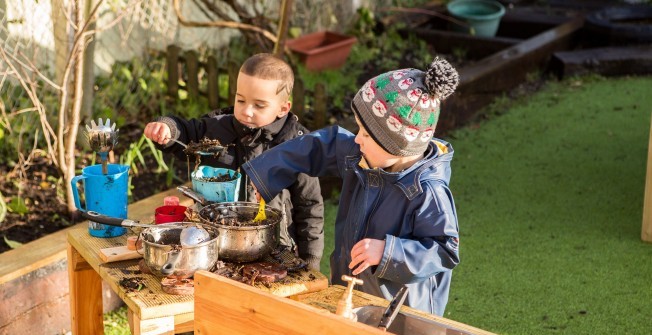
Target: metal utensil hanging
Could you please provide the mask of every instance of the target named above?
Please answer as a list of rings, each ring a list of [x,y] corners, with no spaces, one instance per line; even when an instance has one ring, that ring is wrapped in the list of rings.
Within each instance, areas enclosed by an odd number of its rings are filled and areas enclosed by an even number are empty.
[[[92,150],[96,152],[100,156],[100,160],[102,165],[102,170],[103,174],[108,174],[108,170],[107,166],[108,162],[108,154],[118,142],[117,136],[120,129],[116,129],[116,124],[111,124],[110,119],[106,118],[106,123],[103,122],[102,118],[99,118],[97,125],[94,120],[91,120],[91,126],[86,125],[86,131],[85,135]]]

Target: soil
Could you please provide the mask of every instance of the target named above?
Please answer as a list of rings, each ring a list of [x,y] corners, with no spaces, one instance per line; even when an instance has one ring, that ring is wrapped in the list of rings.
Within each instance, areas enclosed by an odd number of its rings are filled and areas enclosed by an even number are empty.
[[[11,249],[7,241],[12,242],[26,243],[68,227],[85,220],[67,212],[63,196],[62,181],[57,180],[59,173],[56,167],[43,158],[37,158],[28,169],[21,171],[14,171],[6,165],[0,166],[0,191],[8,208],[5,219],[0,224],[0,254]],[[166,173],[157,171],[158,167],[156,162],[151,155],[144,154],[145,165],[138,164],[138,173],[130,172],[132,176],[131,184],[132,188],[129,203],[138,201],[159,192],[182,184],[187,178],[187,168],[184,161],[176,166],[169,166],[181,180],[176,180],[168,187],[166,181]],[[119,142],[114,151],[118,155],[125,152],[131,143],[136,143],[142,135],[142,127],[135,125],[126,125],[120,128]],[[92,165],[93,152],[88,151],[77,155],[78,167]],[[16,205],[24,201],[24,206]],[[165,160],[169,163],[169,157]]]

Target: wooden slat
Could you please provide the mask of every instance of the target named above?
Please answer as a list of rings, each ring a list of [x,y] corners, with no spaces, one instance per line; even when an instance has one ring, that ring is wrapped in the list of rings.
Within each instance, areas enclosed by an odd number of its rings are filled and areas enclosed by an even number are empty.
[[[128,320],[132,334],[135,335],[175,335],[174,317],[172,316],[165,317],[153,319],[142,320],[135,314],[130,310],[128,312]]]
[[[208,56],[206,65],[207,77],[207,94],[209,107],[213,110],[219,108],[219,76],[217,62],[215,56]]]
[[[560,77],[565,77],[583,75],[588,73],[609,76],[632,75],[639,75],[652,74],[652,45],[636,45],[632,46],[627,46],[598,48],[559,52],[553,53],[552,65],[557,68],[557,72],[561,74]]]
[[[344,293],[346,288],[338,285],[333,285],[326,289],[318,292],[310,293],[301,296],[300,302],[316,307],[325,309],[335,314],[338,301]],[[414,315],[429,320],[446,327],[463,331],[470,335],[495,335],[495,334],[475,327],[452,320],[446,318],[431,314],[403,305],[399,312],[409,315]],[[382,298],[354,290],[352,300],[354,308],[364,306],[376,306],[386,308],[390,302]],[[437,334],[441,333],[433,329],[433,334]]]
[[[174,45],[170,45],[167,47],[166,60],[166,68],[168,76],[167,85],[168,90],[167,91],[169,96],[176,98],[178,97],[178,92],[179,84],[178,86],[179,75],[178,62],[179,58],[179,54],[180,48]]]
[[[187,80],[187,84],[188,96],[191,98],[197,98],[199,95],[199,81],[198,76],[199,68],[198,53],[192,50],[185,51],[185,57]]]
[[[143,257],[143,250],[128,250],[127,246],[123,246],[104,248],[100,249],[99,255],[103,262],[107,263],[125,260],[138,259]]]
[[[641,239],[646,242],[652,242],[652,121],[650,131],[648,148],[647,165],[646,175],[644,196],[642,228],[641,235]]]
[[[239,72],[239,66],[234,62],[229,62],[227,70],[228,76],[228,98],[227,105],[231,105],[235,103],[235,97],[237,89],[237,79]]]
[[[74,262],[69,262],[68,266],[70,298],[70,308],[72,320],[72,334],[103,334],[103,321],[102,314],[103,310],[102,301],[102,282],[98,273],[90,267],[86,267],[82,269],[75,269]],[[68,250],[69,259],[78,259],[79,257],[75,255],[77,251],[73,247],[69,245]]]
[[[313,129],[319,129],[325,126],[326,122],[327,104],[327,98],[325,86],[321,83],[316,83],[314,89],[313,116]]]
[[[0,254],[0,285],[27,274],[42,267],[56,262],[66,257],[66,234],[71,228],[66,229],[49,235],[28,243],[18,248]]]
[[[359,323],[354,322],[328,312],[290,299],[280,298],[235,281],[204,271],[200,271],[195,274],[195,333],[202,334],[333,334],[386,334],[378,329]]]
[[[305,125],[304,115],[305,113],[305,90],[303,82],[300,78],[295,78],[294,86],[292,96],[293,94],[292,101],[293,99],[292,111],[298,118],[301,123]]]

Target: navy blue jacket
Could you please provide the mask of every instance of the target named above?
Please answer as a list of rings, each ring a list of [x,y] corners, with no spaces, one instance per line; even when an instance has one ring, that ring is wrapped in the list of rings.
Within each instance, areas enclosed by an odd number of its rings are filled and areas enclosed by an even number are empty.
[[[350,252],[355,243],[367,237],[386,241],[381,263],[367,269],[357,277],[365,282],[358,290],[390,300],[404,284],[408,286],[407,306],[442,316],[448,299],[452,269],[459,263],[458,244],[459,238],[457,217],[452,195],[448,187],[453,150],[451,145],[441,140],[432,140],[423,159],[404,171],[392,173],[379,169],[365,169],[359,165],[362,157],[359,147],[354,141],[355,135],[340,127],[332,126],[289,141],[269,150],[242,166],[265,200],[271,199],[279,192],[295,181],[299,172],[314,176],[336,175],[343,179],[340,203],[335,226],[335,248],[330,258],[332,284],[346,285],[341,279],[343,274],[351,275],[348,265],[351,261]]]

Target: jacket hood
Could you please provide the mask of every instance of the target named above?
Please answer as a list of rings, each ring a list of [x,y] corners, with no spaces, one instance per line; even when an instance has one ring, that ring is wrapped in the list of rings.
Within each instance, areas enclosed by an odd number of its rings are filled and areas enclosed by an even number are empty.
[[[448,186],[450,180],[451,172],[450,163],[453,157],[454,151],[451,144],[440,139],[432,139],[424,153],[424,158],[406,170],[399,172],[393,173],[378,169],[373,171],[378,171],[387,182],[394,184],[401,189],[407,198],[411,200],[423,192],[421,182],[427,180],[437,180]]]

